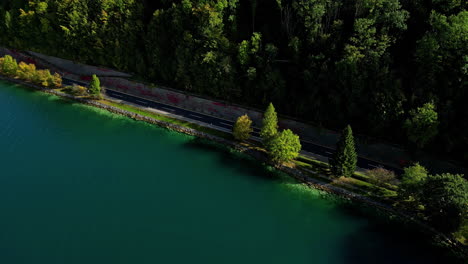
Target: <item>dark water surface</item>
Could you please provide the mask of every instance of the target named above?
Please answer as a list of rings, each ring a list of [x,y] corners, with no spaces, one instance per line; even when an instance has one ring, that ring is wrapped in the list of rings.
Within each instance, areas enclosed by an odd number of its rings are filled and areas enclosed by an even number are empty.
[[[384,224],[372,217],[358,214],[286,178],[275,175],[256,163],[200,142],[192,137],[173,132],[7,83],[0,83],[0,263],[14,264],[19,263],[88,263],[205,263],[332,263],[442,263],[441,257],[432,247],[390,224]]]

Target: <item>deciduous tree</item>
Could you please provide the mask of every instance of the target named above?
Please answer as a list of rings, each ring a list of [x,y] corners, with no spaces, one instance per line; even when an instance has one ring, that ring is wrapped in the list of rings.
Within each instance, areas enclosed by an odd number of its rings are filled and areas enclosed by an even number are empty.
[[[268,153],[272,160],[277,163],[281,163],[290,161],[298,156],[301,149],[301,145],[300,143],[299,136],[295,135],[291,130],[287,129],[277,134],[271,140],[269,144],[269,151]]]
[[[464,179],[462,175],[444,174],[434,175],[429,176],[422,186],[422,194],[420,200],[424,206],[426,215],[433,226],[442,231],[448,233],[458,231],[463,221],[467,217],[468,207],[468,182]]]
[[[233,134],[236,140],[242,141],[246,140],[250,138],[250,134],[253,130],[251,126],[252,122],[248,116],[249,115],[244,115],[239,117],[234,125],[233,130]]]
[[[415,110],[410,110],[410,117],[405,121],[404,126],[406,129],[409,140],[416,144],[420,148],[424,147],[429,141],[437,135],[439,122],[437,112],[435,111],[435,107],[433,103],[427,103],[420,107]]]

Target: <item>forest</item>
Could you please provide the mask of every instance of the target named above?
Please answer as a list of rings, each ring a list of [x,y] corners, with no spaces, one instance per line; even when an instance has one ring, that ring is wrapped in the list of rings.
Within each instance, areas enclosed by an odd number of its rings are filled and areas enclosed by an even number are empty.
[[[31,50],[94,65],[101,65],[132,73],[149,81],[197,94],[263,109],[272,101],[279,113],[327,128],[341,129],[349,123],[357,133],[404,145],[412,150],[421,149],[461,161],[468,161],[468,4],[465,0],[175,0],[29,0],[13,0],[0,2],[0,45],[21,50]]]

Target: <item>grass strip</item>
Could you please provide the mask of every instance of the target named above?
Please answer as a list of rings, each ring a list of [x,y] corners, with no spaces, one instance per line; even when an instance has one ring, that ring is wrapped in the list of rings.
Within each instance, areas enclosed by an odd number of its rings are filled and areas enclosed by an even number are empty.
[[[99,101],[104,104],[108,105],[130,112],[155,119],[166,122],[185,127],[197,130],[201,132],[207,133],[224,138],[229,139],[233,139],[230,133],[223,132],[218,130],[209,128],[196,124],[190,122],[172,118],[152,112],[146,111],[139,108],[124,104],[122,104],[106,100]]]

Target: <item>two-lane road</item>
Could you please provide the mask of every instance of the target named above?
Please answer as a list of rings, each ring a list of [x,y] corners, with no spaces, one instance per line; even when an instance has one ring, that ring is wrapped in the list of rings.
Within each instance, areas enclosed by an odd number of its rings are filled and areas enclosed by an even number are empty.
[[[106,88],[106,93],[109,97],[128,102],[141,106],[155,109],[204,123],[221,128],[231,130],[234,124],[234,122],[220,118],[208,115],[169,105],[128,94]],[[326,158],[331,158],[333,155],[334,149],[305,140],[301,140],[302,149],[307,152],[319,155]],[[379,167],[382,167],[388,170],[391,170],[399,174],[403,173],[402,169],[386,165],[360,156],[358,159],[358,167],[365,169],[371,169]],[[75,83],[81,85],[87,85],[87,84],[64,78],[63,83],[67,85]],[[254,128],[252,136],[258,140],[260,129]]]

